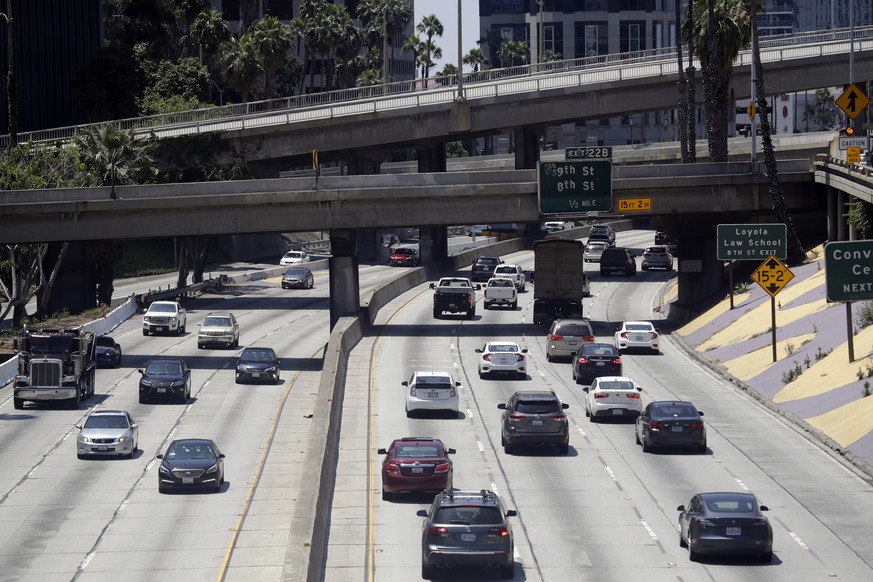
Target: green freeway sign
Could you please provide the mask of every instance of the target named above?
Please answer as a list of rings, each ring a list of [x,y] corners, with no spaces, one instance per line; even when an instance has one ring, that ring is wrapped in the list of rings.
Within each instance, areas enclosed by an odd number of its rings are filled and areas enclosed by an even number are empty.
[[[538,191],[540,215],[559,214],[576,214],[591,211],[610,211],[612,204],[611,160],[591,160],[587,161],[538,162]]]
[[[581,147],[565,148],[565,160],[571,160],[600,159],[612,159],[612,146],[583,146]]]
[[[773,224],[721,224],[717,226],[717,260],[763,260],[772,255],[784,260],[787,255],[787,243],[786,226],[782,223]]]
[[[873,299],[873,240],[864,240],[860,241],[830,242],[824,246],[825,260],[826,295],[828,300],[834,302],[847,302]]]

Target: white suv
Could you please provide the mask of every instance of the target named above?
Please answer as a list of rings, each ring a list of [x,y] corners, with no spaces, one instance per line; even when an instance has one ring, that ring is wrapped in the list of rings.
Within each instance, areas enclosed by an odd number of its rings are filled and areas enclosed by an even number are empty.
[[[496,266],[492,276],[496,278],[508,278],[513,280],[516,288],[519,292],[524,292],[526,288],[526,283],[525,274],[523,268],[517,265],[511,264],[501,264]]]
[[[185,309],[181,307],[179,303],[174,301],[156,301],[151,303],[143,318],[143,326],[142,331],[144,336],[148,336],[151,333],[171,333],[178,335],[185,332],[186,328],[186,313]]]
[[[403,386],[408,388],[406,395],[406,412],[408,418],[416,411],[442,411],[456,418],[459,411],[459,398],[458,389],[462,384],[454,380],[453,376],[447,372],[433,372],[419,371],[414,373],[409,381],[402,382]]]

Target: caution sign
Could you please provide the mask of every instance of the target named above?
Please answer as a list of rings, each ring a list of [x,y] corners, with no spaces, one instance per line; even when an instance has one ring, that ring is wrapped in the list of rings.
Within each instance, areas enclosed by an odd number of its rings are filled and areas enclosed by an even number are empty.
[[[755,101],[750,101],[746,110],[747,114],[750,119],[751,120],[755,120],[754,119],[756,115],[756,106],[754,102]]]
[[[752,275],[752,279],[766,292],[771,296],[774,297],[793,279],[794,275],[789,268],[776,257],[771,255],[758,268]]]
[[[859,86],[855,84],[851,84],[845,90],[837,99],[834,103],[853,120],[870,105],[870,100]]]
[[[861,147],[848,147],[846,151],[847,151],[847,164],[860,164],[861,158]]]

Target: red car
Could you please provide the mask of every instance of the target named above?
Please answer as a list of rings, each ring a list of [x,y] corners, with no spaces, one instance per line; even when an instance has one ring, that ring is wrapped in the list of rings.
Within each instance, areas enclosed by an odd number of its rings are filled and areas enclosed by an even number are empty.
[[[454,454],[456,449],[446,448],[441,440],[430,437],[405,437],[393,441],[388,449],[379,449],[378,454],[385,455],[382,465],[382,500],[390,500],[394,493],[403,492],[439,492],[453,487],[453,467],[449,455]]]
[[[420,265],[420,257],[418,252],[413,248],[403,247],[393,249],[389,257],[389,266],[416,266]]]

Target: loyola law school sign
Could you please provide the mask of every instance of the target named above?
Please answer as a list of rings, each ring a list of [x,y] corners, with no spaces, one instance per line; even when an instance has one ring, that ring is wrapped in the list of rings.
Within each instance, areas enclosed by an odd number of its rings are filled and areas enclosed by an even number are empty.
[[[741,260],[764,260],[772,255],[784,260],[787,254],[787,242],[786,225],[782,223],[774,223],[772,224],[720,224],[717,228],[718,245],[717,250],[717,258],[724,261]]]

